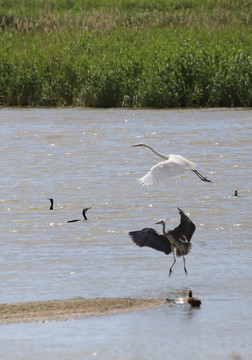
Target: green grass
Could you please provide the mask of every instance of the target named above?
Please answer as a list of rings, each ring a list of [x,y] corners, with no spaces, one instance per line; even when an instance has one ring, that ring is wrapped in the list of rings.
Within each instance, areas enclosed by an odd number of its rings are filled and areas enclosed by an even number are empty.
[[[178,107],[223,107],[252,106],[252,53],[251,48],[252,38],[251,27],[252,1],[202,0],[123,0],[119,1],[107,0],[61,0],[27,1],[0,0],[0,106],[69,106],[112,107],[153,107],[157,108]]]

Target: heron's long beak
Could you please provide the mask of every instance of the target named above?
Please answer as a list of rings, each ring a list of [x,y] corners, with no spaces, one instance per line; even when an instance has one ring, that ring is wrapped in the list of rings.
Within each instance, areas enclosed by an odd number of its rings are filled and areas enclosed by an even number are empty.
[[[132,147],[142,146],[142,144],[135,144],[137,145],[132,145]]]
[[[162,224],[164,220],[161,220],[155,223],[156,224]]]

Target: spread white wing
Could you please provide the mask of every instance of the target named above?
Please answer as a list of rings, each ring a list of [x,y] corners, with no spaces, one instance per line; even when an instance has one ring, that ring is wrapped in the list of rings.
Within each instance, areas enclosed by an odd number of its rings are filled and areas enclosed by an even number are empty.
[[[169,155],[169,159],[161,162],[152,167],[148,173],[146,175],[139,179],[139,182],[144,185],[150,185],[161,182],[161,181],[165,180],[169,177],[181,175],[183,173],[187,170],[192,170],[196,169],[196,164],[179,155]]]

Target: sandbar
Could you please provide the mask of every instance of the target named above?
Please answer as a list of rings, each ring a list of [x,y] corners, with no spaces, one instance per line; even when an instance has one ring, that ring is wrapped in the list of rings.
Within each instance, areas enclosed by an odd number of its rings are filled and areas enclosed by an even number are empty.
[[[93,316],[143,310],[158,307],[168,303],[163,299],[145,298],[128,298],[90,298],[86,299],[80,298],[75,299],[40,301],[22,302],[7,304],[0,304],[0,323],[4,324],[26,322],[32,322],[41,321],[41,322],[57,320],[68,320]]]

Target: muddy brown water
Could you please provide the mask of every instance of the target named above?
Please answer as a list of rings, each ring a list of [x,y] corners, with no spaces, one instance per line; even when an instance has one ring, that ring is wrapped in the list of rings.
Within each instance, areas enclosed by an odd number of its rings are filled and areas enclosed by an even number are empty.
[[[105,359],[139,359],[139,353],[143,359],[161,358],[198,359],[248,359],[251,355],[252,316],[250,311],[252,296],[251,265],[252,259],[251,238],[252,216],[252,113],[251,109],[141,110],[25,109],[0,109],[1,179],[0,185],[1,225],[0,277],[1,281],[0,302],[6,304],[75,299],[116,298],[157,299],[175,298],[177,305],[68,321],[16,323],[0,326],[1,358],[6,359],[36,358],[87,359],[98,357]],[[179,221],[177,206],[186,212],[197,226],[192,241],[192,250],[186,257],[188,276],[184,274],[182,258],[177,260],[172,277],[167,277],[173,258],[147,248],[137,248],[128,236],[129,231],[150,227],[161,230],[155,222],[165,217],[168,229],[175,227]],[[143,187],[136,181],[160,160],[147,149],[130,147],[138,143],[147,143],[159,152],[180,154],[197,163],[199,172],[211,179],[212,183],[201,182],[193,173],[187,172],[157,186]],[[201,309],[193,310],[179,300],[187,295],[190,288],[202,301]],[[88,220],[75,223],[66,223],[72,219],[81,219],[83,207],[92,207],[87,213]],[[49,197],[53,197],[55,210],[49,211]],[[232,195],[238,189],[238,198]]]

